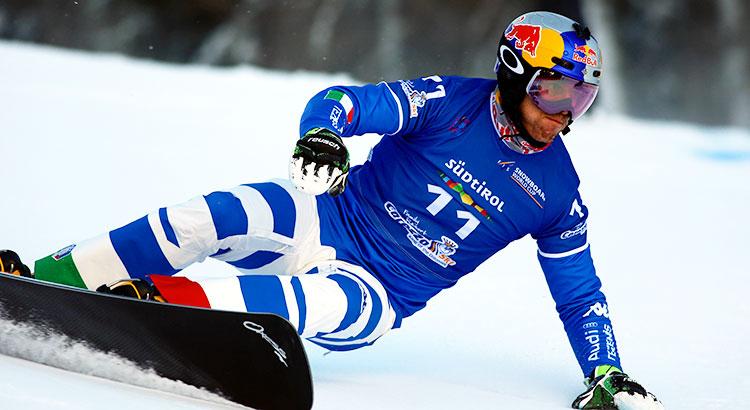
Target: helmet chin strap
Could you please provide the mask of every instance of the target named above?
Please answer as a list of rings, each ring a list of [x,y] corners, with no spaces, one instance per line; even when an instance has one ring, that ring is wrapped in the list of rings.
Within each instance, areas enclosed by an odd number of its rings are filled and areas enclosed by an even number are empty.
[[[566,126],[561,132],[562,135],[565,135],[570,132],[570,126],[573,122],[571,118]]]
[[[521,137],[529,143],[532,147],[540,149],[545,147],[550,144],[548,143],[539,141],[534,138],[527,132],[523,126],[524,125],[521,125],[519,131]]]

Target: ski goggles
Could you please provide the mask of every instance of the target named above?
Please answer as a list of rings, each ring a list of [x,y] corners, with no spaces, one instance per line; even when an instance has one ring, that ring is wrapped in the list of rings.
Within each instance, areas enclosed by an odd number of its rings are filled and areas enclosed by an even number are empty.
[[[556,72],[542,68],[533,75],[527,86],[526,91],[536,105],[546,113],[554,114],[566,111],[570,112],[572,121],[576,119],[586,112],[593,102],[598,92],[598,86],[580,81]]]

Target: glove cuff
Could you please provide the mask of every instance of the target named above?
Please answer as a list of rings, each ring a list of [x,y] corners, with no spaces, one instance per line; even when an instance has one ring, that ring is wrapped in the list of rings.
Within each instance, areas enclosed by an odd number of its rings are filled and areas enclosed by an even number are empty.
[[[307,131],[301,138],[314,135],[318,135],[330,137],[334,138],[338,141],[342,141],[340,135],[334,131],[331,130],[324,127],[315,127]]]
[[[596,378],[600,376],[605,375],[611,372],[622,372],[622,370],[617,367],[613,365],[599,365],[594,368],[590,377],[592,379]]]

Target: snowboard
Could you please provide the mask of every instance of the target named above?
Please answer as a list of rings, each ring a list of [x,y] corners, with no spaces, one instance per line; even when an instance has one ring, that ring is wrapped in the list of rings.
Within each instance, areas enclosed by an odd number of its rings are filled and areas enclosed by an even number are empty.
[[[106,353],[113,353],[165,378],[179,381],[216,393],[229,400],[259,410],[309,410],[312,406],[313,389],[309,365],[302,343],[294,327],[285,319],[274,314],[233,312],[147,301],[113,295],[6,274],[0,272],[0,315],[2,319],[34,327],[46,332],[63,335]]]

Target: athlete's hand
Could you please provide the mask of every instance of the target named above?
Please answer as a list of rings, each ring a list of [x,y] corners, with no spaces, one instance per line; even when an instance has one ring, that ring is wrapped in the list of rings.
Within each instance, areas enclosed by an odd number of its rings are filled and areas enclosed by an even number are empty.
[[[296,144],[290,163],[289,172],[291,180],[298,190],[307,194],[318,195],[327,192],[334,197],[342,193],[345,189],[349,170],[349,154],[340,136],[334,132],[325,128],[313,128],[306,133]]]
[[[657,410],[664,410],[663,404],[637,382],[626,375],[613,366],[606,366],[609,370],[602,373],[602,366],[598,366],[590,377],[586,379],[587,390],[576,398],[571,408],[578,409]]]

